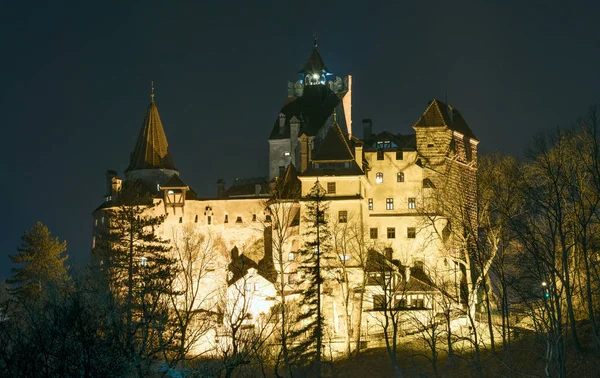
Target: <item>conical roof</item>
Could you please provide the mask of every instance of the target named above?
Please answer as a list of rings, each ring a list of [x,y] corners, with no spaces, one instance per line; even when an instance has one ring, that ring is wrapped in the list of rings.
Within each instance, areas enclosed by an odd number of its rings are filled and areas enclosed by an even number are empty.
[[[176,170],[172,157],[169,151],[167,139],[162,124],[157,107],[154,101],[152,100],[146,112],[145,119],[133,152],[131,155],[130,164],[126,171],[149,169],[161,169]]]
[[[316,47],[314,47],[312,52],[302,70],[299,71],[299,73],[307,74],[320,73],[318,74],[325,73],[330,73],[330,72],[325,65]]]
[[[423,114],[417,121],[413,127],[429,127],[446,126],[451,129],[457,131],[470,138],[476,139],[474,134],[458,110],[447,104],[437,99],[433,99]]]

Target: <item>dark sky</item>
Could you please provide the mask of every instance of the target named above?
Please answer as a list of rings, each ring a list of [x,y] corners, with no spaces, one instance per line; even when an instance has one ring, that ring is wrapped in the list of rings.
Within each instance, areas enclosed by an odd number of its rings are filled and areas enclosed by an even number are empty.
[[[183,179],[202,196],[216,195],[216,179],[267,175],[268,135],[286,96],[286,82],[297,78],[296,74],[311,53],[313,31],[319,33],[319,50],[329,69],[338,76],[353,74],[353,121],[360,136],[360,118],[373,118],[375,131],[388,130],[407,134],[432,97],[445,98],[461,111],[480,141],[481,151],[521,155],[534,134],[571,123],[599,101],[600,75],[599,2],[507,1],[412,1],[362,2],[286,1],[269,2],[251,1],[137,1],[103,2],[55,0],[47,3],[6,1],[0,5],[0,120],[4,180],[0,190],[5,204],[0,243],[0,277],[9,275],[9,254],[14,254],[21,235],[39,219],[68,244],[69,260],[76,265],[89,261],[92,225],[91,211],[103,200],[105,170],[113,169],[124,172],[149,102],[150,81],[155,80],[156,100],[174,158]]]

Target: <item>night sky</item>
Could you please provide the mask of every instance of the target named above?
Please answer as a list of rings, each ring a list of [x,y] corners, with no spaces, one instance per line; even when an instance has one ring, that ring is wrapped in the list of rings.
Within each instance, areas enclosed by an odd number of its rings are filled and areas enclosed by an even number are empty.
[[[71,264],[82,264],[89,261],[92,225],[91,213],[102,201],[105,187],[104,172],[111,168],[121,173],[126,169],[150,99],[150,81],[155,80],[156,101],[176,165],[185,181],[201,196],[216,196],[216,180],[223,177],[229,185],[236,178],[268,175],[268,135],[287,94],[287,80],[298,80],[296,74],[311,53],[313,32],[318,32],[319,52],[334,75],[353,75],[353,117],[355,132],[361,136],[361,118],[373,118],[374,131],[413,132],[411,127],[433,97],[444,99],[460,110],[479,140],[482,153],[497,151],[520,156],[535,133],[568,126],[600,100],[600,34],[598,2],[506,1],[497,2],[415,1],[364,2],[280,1],[274,3],[218,1],[56,2],[4,2],[0,6],[0,120],[4,182],[0,190],[5,204],[0,243],[0,277],[9,275],[9,254],[15,254],[21,234],[38,220],[48,225],[52,233],[67,241]]]

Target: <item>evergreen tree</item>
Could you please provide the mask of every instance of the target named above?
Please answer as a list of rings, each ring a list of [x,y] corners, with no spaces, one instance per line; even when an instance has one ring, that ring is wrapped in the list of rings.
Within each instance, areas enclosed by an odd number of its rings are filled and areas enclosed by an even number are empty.
[[[164,356],[172,341],[164,339],[163,335],[173,335],[173,332],[165,332],[166,328],[171,326],[169,316],[169,298],[173,293],[172,284],[177,272],[175,259],[171,256],[169,242],[158,236],[156,231],[164,221],[165,215],[153,216],[151,211],[155,205],[152,197],[141,184],[127,183],[118,195],[116,206],[108,209],[109,227],[107,231],[99,240],[99,245],[104,254],[103,259],[107,281],[117,300],[124,308],[126,333],[125,338],[126,347],[138,368],[138,374],[141,376],[147,373],[142,366],[148,366],[156,356]]]
[[[314,376],[321,377],[321,362],[324,325],[324,319],[322,313],[322,302],[323,268],[326,257],[330,249],[330,234],[327,216],[328,204],[325,200],[325,191],[317,180],[306,199],[305,212],[303,218],[303,231],[304,246],[300,253],[303,259],[300,268],[303,274],[302,283],[304,287],[301,302],[302,311],[297,320],[301,327],[292,335],[292,339],[303,336],[304,338],[295,348],[297,358],[301,362],[313,364]]]
[[[66,249],[66,242],[52,236],[48,228],[39,221],[33,227],[24,233],[21,244],[16,255],[10,257],[13,264],[21,264],[21,266],[11,269],[13,276],[6,282],[12,286],[10,293],[20,300],[37,300],[41,295],[48,294],[48,290],[60,288],[68,282],[67,268],[64,263],[68,256],[64,253]]]

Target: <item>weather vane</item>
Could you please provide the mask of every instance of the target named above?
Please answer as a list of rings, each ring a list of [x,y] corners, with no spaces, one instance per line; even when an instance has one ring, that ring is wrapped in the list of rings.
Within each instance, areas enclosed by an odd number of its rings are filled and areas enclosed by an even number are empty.
[[[318,44],[317,43],[318,37],[316,32],[314,32],[313,35],[313,44],[314,48],[317,48]]]
[[[151,99],[153,103],[154,100],[154,83],[155,82],[151,81]]]

